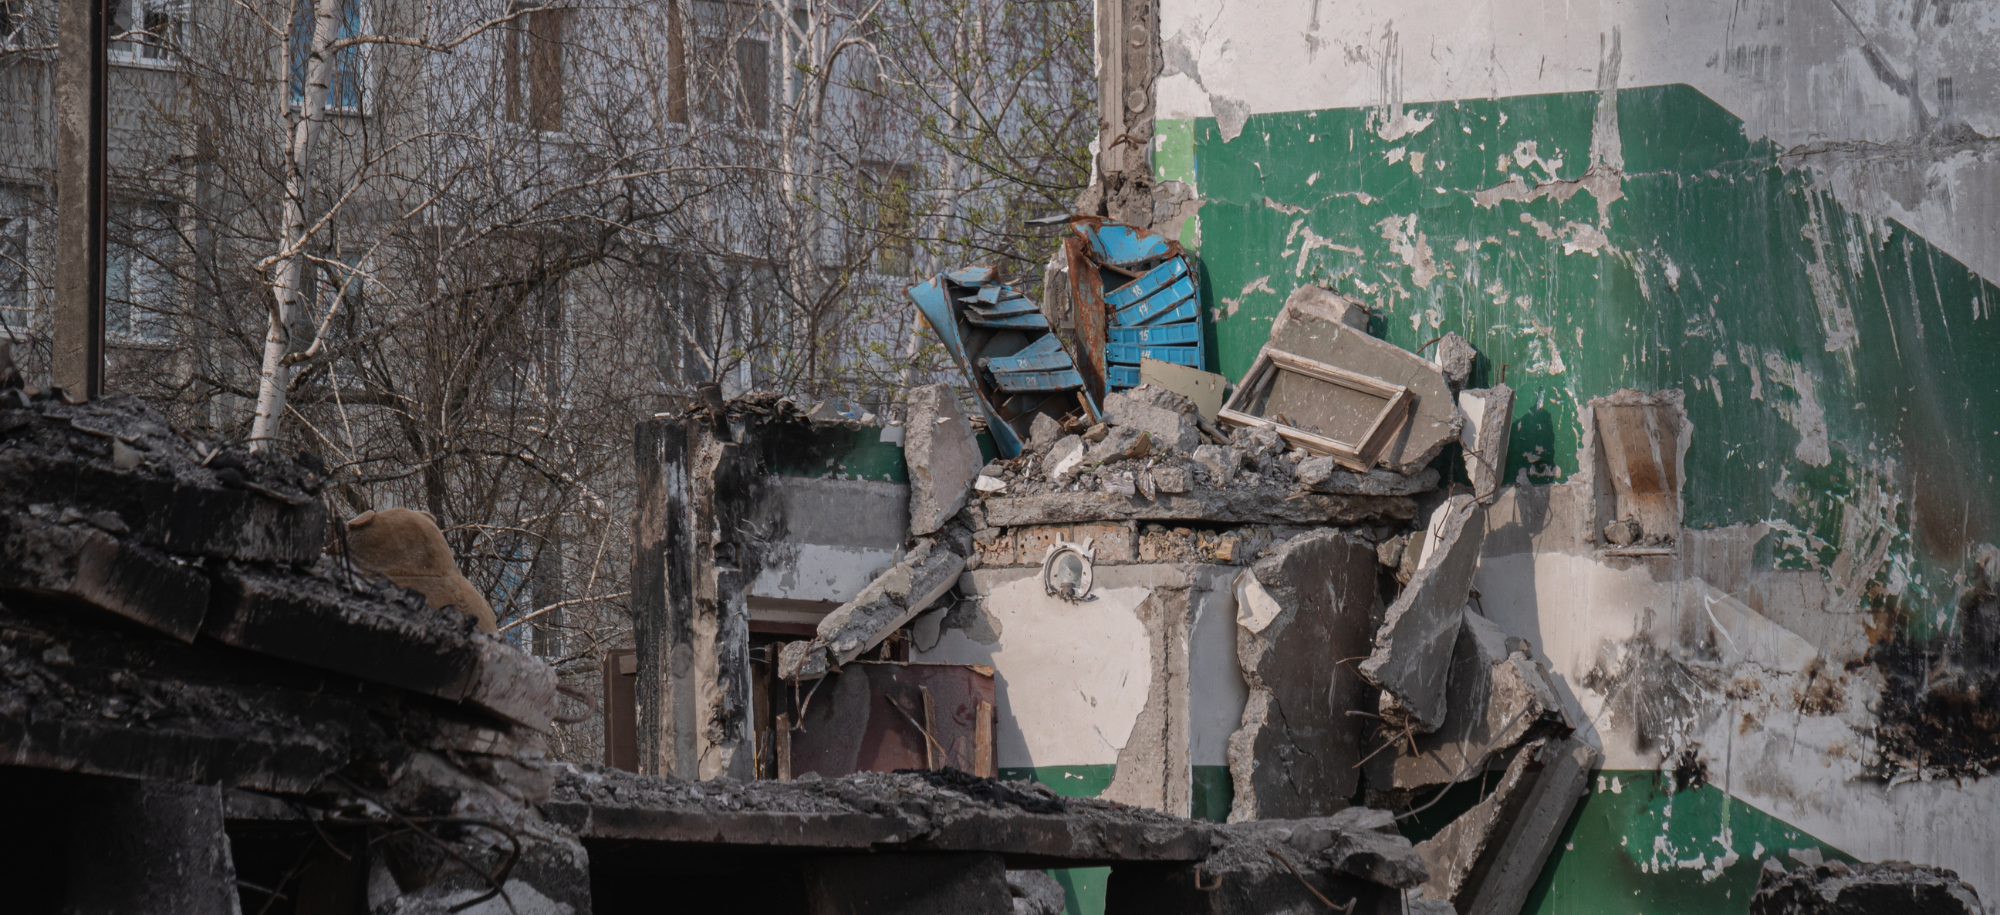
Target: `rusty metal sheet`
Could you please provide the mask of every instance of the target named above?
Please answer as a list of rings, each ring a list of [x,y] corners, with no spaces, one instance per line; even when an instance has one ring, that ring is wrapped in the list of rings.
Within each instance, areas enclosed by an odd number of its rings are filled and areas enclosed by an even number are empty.
[[[981,755],[979,719],[983,707],[989,717],[995,704],[995,685],[991,669],[973,665],[876,662],[854,662],[824,680],[805,707],[800,726],[789,733],[790,772],[794,778],[809,771],[830,778],[857,772],[952,767],[976,774],[994,774],[990,737]]]

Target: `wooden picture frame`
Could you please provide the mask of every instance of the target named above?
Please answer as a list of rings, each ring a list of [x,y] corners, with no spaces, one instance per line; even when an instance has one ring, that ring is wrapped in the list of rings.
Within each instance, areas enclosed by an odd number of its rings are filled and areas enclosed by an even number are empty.
[[[1408,388],[1273,348],[1265,346],[1246,375],[1217,416],[1222,425],[1271,428],[1290,443],[1313,455],[1332,456],[1342,467],[1362,473],[1371,469],[1409,416],[1415,399]],[[1325,436],[1248,411],[1248,407],[1262,399],[1281,373],[1299,375],[1380,399],[1382,403],[1370,421],[1360,441],[1349,442]]]

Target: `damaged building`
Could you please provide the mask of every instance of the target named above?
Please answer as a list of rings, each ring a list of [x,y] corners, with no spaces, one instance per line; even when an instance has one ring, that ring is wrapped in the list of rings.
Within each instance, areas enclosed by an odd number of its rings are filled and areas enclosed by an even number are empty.
[[[241,454],[178,434],[136,403],[6,390],[0,408],[0,759],[42,841],[16,843],[8,865],[46,909],[163,897],[178,911],[619,912],[678,905],[777,912],[1216,913],[1982,912],[2000,874],[2000,509],[1988,464],[2000,431],[2000,391],[1983,355],[1999,344],[1997,19],[1964,3],[1742,3],[1729,12],[1671,0],[1581,10],[1510,0],[1474,11],[1194,0],[1098,0],[1100,135],[1078,212],[1051,217],[1048,267],[1036,278],[968,264],[912,285],[908,297],[959,373],[909,391],[900,423],[828,420],[777,394],[721,395],[637,424],[631,648],[605,653],[601,694],[560,697],[549,669],[489,635],[450,598],[372,572],[349,538],[380,519],[330,517],[313,459]],[[557,719],[592,713],[605,722],[602,765],[549,760],[543,740]],[[92,858],[93,823],[150,839]]]

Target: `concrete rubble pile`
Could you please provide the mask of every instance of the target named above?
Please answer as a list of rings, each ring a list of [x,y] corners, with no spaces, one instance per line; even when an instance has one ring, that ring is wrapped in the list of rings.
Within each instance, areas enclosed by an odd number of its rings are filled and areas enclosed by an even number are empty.
[[[553,670],[477,628],[474,617],[357,571],[322,551],[329,529],[320,491],[324,471],[315,458],[208,445],[129,397],[73,404],[59,392],[0,392],[0,596],[0,774],[16,804],[10,825],[68,836],[38,850],[37,879],[70,880],[32,891],[119,911],[225,912],[261,906],[279,893],[298,893],[301,862],[369,888],[364,911],[432,911],[505,894],[521,912],[586,912],[589,877],[582,846],[545,821],[537,809],[551,782],[545,737],[557,712]],[[64,862],[64,847],[107,849]]]
[[[1153,911],[1275,911],[1300,894],[1301,878],[1280,865],[1312,863],[1402,889],[1414,905],[1482,912],[1518,911],[1569,817],[1599,756],[1580,739],[1551,678],[1524,640],[1501,630],[1476,603],[1471,581],[1505,454],[1513,397],[1508,387],[1469,388],[1477,353],[1453,335],[1428,359],[1367,335],[1368,312],[1328,290],[1309,287],[1293,295],[1275,321],[1256,392],[1240,385],[1214,417],[1160,383],[1107,392],[1099,409],[1045,409],[1033,417],[1016,457],[992,459],[968,474],[977,432],[945,385],[921,389],[911,396],[905,456],[911,468],[912,539],[899,561],[819,623],[817,637],[784,646],[778,675],[795,686],[832,675],[930,610],[982,592],[981,576],[1040,565],[1048,594],[1087,603],[1091,584],[1123,566],[1232,567],[1237,661],[1248,697],[1228,749],[1233,796],[1228,818],[1248,845],[1210,859],[1203,873],[1231,875],[1236,894],[1201,892],[1147,900]],[[1424,842],[1364,866],[1329,851],[1395,836],[1395,819],[1428,809],[1457,784],[1484,782],[1483,797]],[[1364,822],[1363,837],[1333,841],[1319,824]],[[1439,459],[1455,443],[1465,466]],[[1441,485],[1454,470],[1471,484]],[[1065,562],[1083,569],[1058,583]],[[1378,809],[1348,807],[1359,796]]]

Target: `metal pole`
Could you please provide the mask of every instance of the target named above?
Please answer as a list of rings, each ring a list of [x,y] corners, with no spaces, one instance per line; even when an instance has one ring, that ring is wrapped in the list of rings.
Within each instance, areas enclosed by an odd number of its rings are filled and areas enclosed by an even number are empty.
[[[62,0],[59,23],[59,50],[56,80],[58,244],[55,282],[53,380],[72,395],[93,398],[103,394],[105,321],[107,120],[106,91],[109,0]]]

